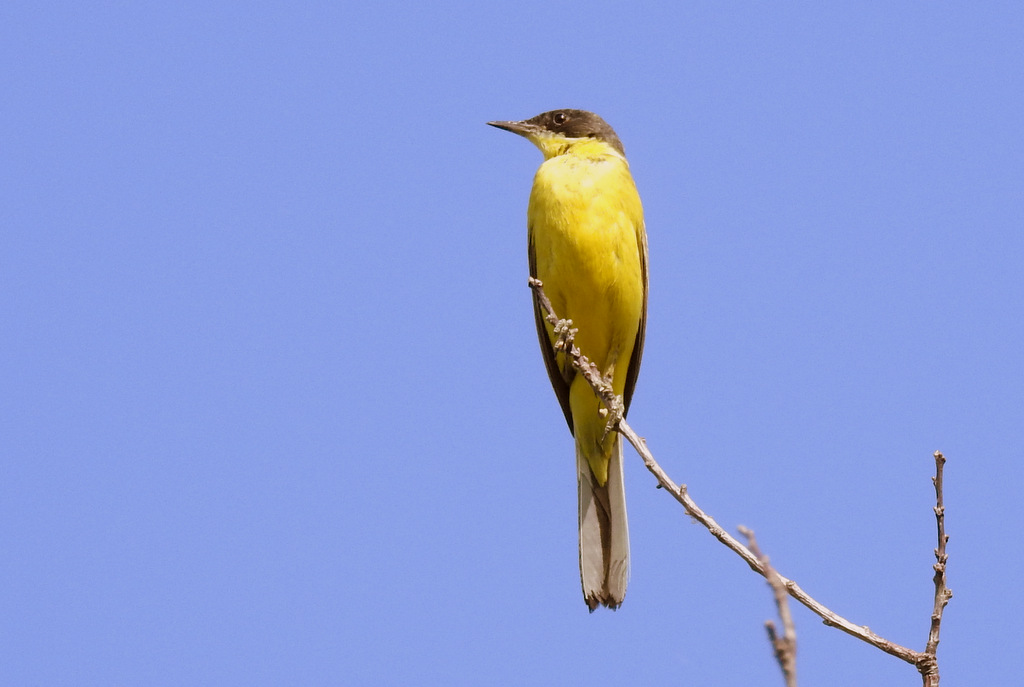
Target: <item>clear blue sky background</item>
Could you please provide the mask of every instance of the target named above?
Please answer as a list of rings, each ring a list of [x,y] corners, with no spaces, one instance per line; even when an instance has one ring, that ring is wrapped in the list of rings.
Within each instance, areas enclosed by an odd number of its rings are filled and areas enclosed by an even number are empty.
[[[775,610],[763,581],[685,516],[631,452],[626,469],[634,564],[623,609],[587,614],[578,585],[574,450],[538,354],[526,277],[525,206],[539,151],[484,121],[523,118],[560,106],[597,110],[620,132],[645,204],[651,252],[651,298],[645,359],[630,418],[664,465],[724,527],[753,526],[777,567],[834,610],[896,642],[923,649],[932,605],[933,450],[945,451],[951,588],[940,653],[944,684],[1012,684],[1021,648],[1020,532],[1024,434],[1024,7],[1018,2],[829,4],[522,2],[506,3],[5,3],[0,14],[0,685],[782,684],[761,625]],[[920,685],[915,669],[827,627],[796,606],[802,685]]]

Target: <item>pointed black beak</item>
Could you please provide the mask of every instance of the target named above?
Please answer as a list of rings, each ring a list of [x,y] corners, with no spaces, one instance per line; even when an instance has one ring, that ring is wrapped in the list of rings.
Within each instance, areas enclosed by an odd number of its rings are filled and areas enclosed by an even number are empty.
[[[537,125],[529,123],[525,121],[491,121],[486,124],[523,136],[527,136],[532,133],[535,133],[538,129]]]

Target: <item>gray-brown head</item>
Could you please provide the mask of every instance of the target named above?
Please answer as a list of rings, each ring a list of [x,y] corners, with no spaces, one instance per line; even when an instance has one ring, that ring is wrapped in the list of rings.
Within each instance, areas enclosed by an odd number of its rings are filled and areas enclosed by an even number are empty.
[[[492,121],[487,124],[524,136],[536,144],[548,156],[552,147],[589,139],[603,142],[622,155],[625,155],[623,145],[611,126],[595,113],[576,109],[559,109],[542,113],[529,119],[521,121]]]

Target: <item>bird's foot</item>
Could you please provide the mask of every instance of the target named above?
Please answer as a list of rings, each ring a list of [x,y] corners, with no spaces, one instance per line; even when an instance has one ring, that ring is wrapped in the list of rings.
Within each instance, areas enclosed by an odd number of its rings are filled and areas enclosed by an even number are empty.
[[[573,327],[573,321],[570,319],[559,319],[552,329],[555,336],[555,340],[553,344],[554,351],[560,351],[571,352],[575,336],[579,329]]]
[[[599,412],[602,416],[608,418],[601,441],[604,442],[609,435],[618,428],[620,422],[624,416],[624,404],[622,395],[615,395],[611,397],[611,402],[606,408],[601,408]]]

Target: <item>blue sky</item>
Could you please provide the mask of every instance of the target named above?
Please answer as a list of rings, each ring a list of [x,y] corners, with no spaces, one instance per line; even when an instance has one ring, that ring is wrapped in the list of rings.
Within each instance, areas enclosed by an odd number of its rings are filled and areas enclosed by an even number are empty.
[[[180,3],[9,3],[1,9],[0,298],[0,657],[6,685],[539,684],[781,684],[761,624],[775,612],[767,586],[680,510],[631,453],[625,465],[634,566],[628,595],[620,611],[587,614],[578,586],[574,449],[536,349],[527,277],[524,210],[539,151],[483,123],[572,106],[600,112],[620,133],[645,205],[650,245],[650,308],[644,362],[629,418],[664,466],[724,526],[750,525],[780,571],[837,612],[899,643],[923,649],[932,599],[932,451],[945,451],[951,588],[939,657],[948,684],[1009,684],[1020,643],[1019,527],[1024,435],[1024,135],[1024,11],[1019,3],[776,3],[774,7],[714,3]],[[804,685],[918,684],[915,669],[824,626],[802,607],[794,607]]]

